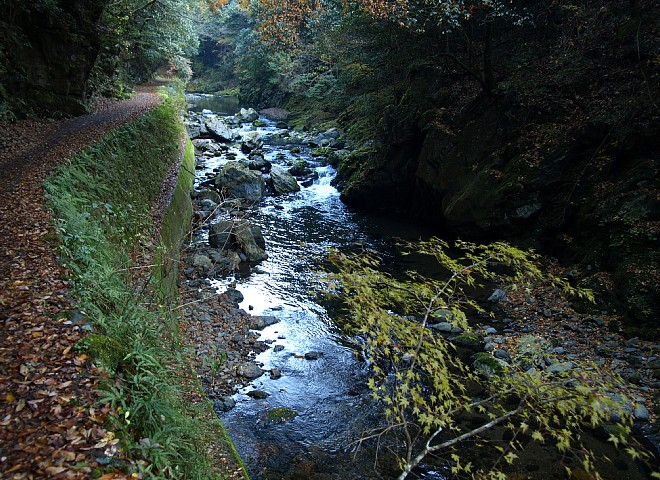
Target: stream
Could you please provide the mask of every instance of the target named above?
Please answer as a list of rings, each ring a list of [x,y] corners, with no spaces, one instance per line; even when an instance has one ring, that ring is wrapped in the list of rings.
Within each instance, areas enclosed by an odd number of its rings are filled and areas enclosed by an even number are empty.
[[[256,131],[264,143],[259,149],[267,162],[286,168],[303,162],[316,173],[311,181],[299,181],[300,191],[264,198],[241,213],[263,232],[268,258],[258,264],[241,262],[238,269],[226,277],[208,279],[219,293],[235,287],[242,295],[241,309],[253,315],[276,317],[277,322],[260,331],[259,340],[271,346],[254,359],[264,373],[233,395],[234,406],[220,415],[253,480],[323,479],[395,479],[399,471],[393,452],[397,439],[375,436],[376,429],[383,426],[383,419],[367,388],[368,366],[357,353],[353,339],[343,337],[335,326],[331,313],[319,301],[315,292],[328,249],[377,252],[392,272],[413,269],[430,272],[420,256],[402,256],[396,241],[427,238],[436,233],[411,223],[356,212],[341,202],[339,192],[331,183],[336,173],[325,157],[313,155],[312,145],[321,143],[312,134],[290,131],[280,123],[259,116],[257,126],[248,121],[232,128],[243,134]],[[241,141],[229,141],[197,158],[195,185],[197,189],[214,177],[223,165],[231,160],[248,162],[249,149],[241,148]],[[563,464],[570,461],[536,443],[519,453],[526,472],[543,472],[543,478],[565,478]],[[236,99],[224,97],[195,96],[192,110],[196,116],[232,116],[241,108]],[[645,471],[632,464],[608,444],[585,434],[593,449],[616,460],[617,480],[645,478]],[[485,341],[504,342],[504,335],[533,331],[534,323],[522,315],[522,324],[510,318],[491,320]],[[427,465],[415,470],[411,478],[438,480],[452,477],[446,466],[432,467]],[[558,350],[573,349],[565,358],[576,358],[586,354],[579,341],[565,341]],[[532,299],[521,305],[540,316],[548,307],[534,304]],[[579,327],[589,334],[593,332],[593,322],[583,321]],[[464,449],[466,457],[482,457],[485,452]],[[208,242],[208,230],[198,232],[197,242]],[[506,439],[506,431],[494,429],[491,434]],[[603,339],[615,338],[603,330]],[[442,465],[442,458],[433,462]]]
[[[274,145],[269,139],[281,133],[274,121],[260,118],[266,124],[256,129],[264,140],[263,156],[273,164],[286,166],[289,161],[303,159],[319,176],[314,182],[295,193],[266,197],[249,212],[250,221],[261,227],[266,243],[267,259],[247,271],[243,269],[227,279],[213,281],[220,291],[233,282],[245,298],[240,307],[254,315],[273,315],[280,321],[261,331],[261,339],[273,347],[255,357],[264,370],[279,369],[282,377],[275,379],[263,375],[235,396],[236,406],[223,416],[223,421],[248,467],[251,479],[316,478],[320,479],[385,478],[374,472],[374,458],[387,456],[377,450],[374,442],[364,442],[359,449],[354,442],[378,425],[377,410],[366,387],[367,367],[347,341],[340,336],[325,308],[317,302],[313,290],[316,284],[315,276],[329,248],[345,249],[369,249],[391,257],[396,255],[395,238],[414,239],[429,234],[417,226],[384,218],[370,217],[352,210],[340,202],[338,190],[330,184],[336,171],[322,159],[311,157],[309,145],[297,144],[301,152],[291,153],[291,145]],[[205,159],[203,168],[197,168],[196,185],[228,161],[227,155]],[[224,114],[236,109],[237,105],[221,97],[216,106],[208,96],[193,109],[205,109]],[[265,415],[267,411],[283,407],[295,412],[295,418],[285,422],[274,422]],[[267,399],[255,400],[246,394],[256,389],[268,393]],[[227,153],[239,161],[247,156],[237,147],[231,147]],[[244,124],[240,130],[255,130],[250,124]],[[425,478],[444,478],[431,475]]]

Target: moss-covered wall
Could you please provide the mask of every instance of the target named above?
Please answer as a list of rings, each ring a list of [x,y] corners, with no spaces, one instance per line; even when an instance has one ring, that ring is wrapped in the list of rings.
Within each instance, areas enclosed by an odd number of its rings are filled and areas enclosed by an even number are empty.
[[[171,297],[176,294],[179,262],[179,249],[189,231],[192,215],[192,208],[190,197],[194,179],[194,147],[188,138],[185,145],[181,164],[176,184],[162,222],[160,234],[160,247],[156,255],[155,268],[155,276],[158,280],[157,287],[163,297]]]

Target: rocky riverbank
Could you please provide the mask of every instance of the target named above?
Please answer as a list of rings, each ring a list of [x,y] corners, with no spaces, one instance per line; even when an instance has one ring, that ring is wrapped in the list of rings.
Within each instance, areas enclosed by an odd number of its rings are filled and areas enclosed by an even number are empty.
[[[212,279],[221,278],[238,271],[244,276],[259,270],[257,263],[268,255],[268,246],[260,229],[250,223],[251,206],[265,195],[282,195],[272,184],[273,167],[265,158],[260,148],[245,148],[240,121],[215,118],[209,113],[197,117],[191,131],[193,135],[203,125],[225,123],[232,141],[198,137],[192,141],[197,146],[197,162],[200,170],[223,160],[204,175],[193,194],[196,224],[195,240],[184,253],[184,281],[181,286],[183,333],[195,350],[196,370],[205,392],[213,400],[217,413],[229,410],[236,404],[232,396],[262,374],[277,378],[283,373],[275,369],[265,369],[254,358],[270,346],[259,338],[259,329],[278,321],[273,316],[253,316],[239,307],[243,295],[232,286],[220,295]],[[468,335],[452,326],[449,319],[440,317],[431,326],[438,334],[447,336],[472,358],[477,368],[488,369],[488,359],[495,359],[501,364],[519,361],[521,346],[528,349],[529,368],[545,369],[559,373],[577,367],[581,359],[590,359],[607,376],[624,378],[621,392],[631,399],[630,406],[639,428],[657,448],[658,386],[660,382],[660,350],[657,344],[639,339],[626,339],[615,332],[615,318],[604,312],[596,316],[577,313],[559,292],[542,288],[524,294],[508,291],[506,285],[497,285],[498,289],[486,304],[496,317],[473,317],[474,334]],[[323,136],[327,154],[340,155],[343,147],[332,131],[314,135],[283,131],[261,141],[280,142],[290,151],[300,144],[308,148],[319,148]],[[310,174],[302,161],[290,163],[286,173],[301,185]],[[265,392],[254,390],[247,393],[253,398],[263,398]],[[313,359],[313,352],[297,352],[301,358]],[[236,162],[236,149],[244,153]],[[261,136],[252,134],[248,138],[253,141]]]

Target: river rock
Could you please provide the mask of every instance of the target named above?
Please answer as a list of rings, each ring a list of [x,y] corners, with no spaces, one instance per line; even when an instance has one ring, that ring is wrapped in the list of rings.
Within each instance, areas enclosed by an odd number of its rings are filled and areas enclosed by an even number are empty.
[[[248,153],[263,146],[263,140],[259,132],[255,131],[250,131],[241,133],[242,140],[241,145],[241,149],[244,153]]]
[[[248,396],[255,399],[264,399],[271,395],[268,394],[268,393],[262,390],[253,390],[247,393]]]
[[[246,108],[241,108],[240,112],[235,115],[237,119],[238,119],[240,123],[250,123],[258,119],[259,115],[255,109],[251,108],[245,109]]]
[[[235,161],[231,161],[224,165],[220,172],[215,178],[215,186],[220,190],[225,189],[232,196],[236,198],[242,198],[251,201],[257,201],[261,200],[265,193],[265,184],[261,173],[250,169],[241,163]]]
[[[250,229],[255,242],[261,249],[265,250],[266,248],[266,243],[261,228],[257,225],[251,224]]]
[[[213,267],[213,263],[210,258],[205,255],[199,254],[195,254],[193,258],[193,266],[199,269],[204,272],[210,271]]]
[[[282,377],[282,373],[280,369],[275,367],[270,370],[270,378],[273,379],[278,379]]]
[[[245,255],[247,261],[258,262],[267,259],[268,257],[263,248],[258,245],[253,233],[251,222],[243,221],[245,222],[236,222],[234,225],[234,235],[237,243],[242,251]]]
[[[261,155],[251,155],[249,159],[245,160],[243,163],[251,170],[257,170],[263,173],[269,173],[271,169],[272,164]]]
[[[484,352],[480,352],[474,356],[473,367],[487,377],[492,377],[500,374],[506,370],[510,365],[505,361],[494,357],[488,353]]]
[[[196,193],[196,200],[200,202],[204,200],[210,200],[217,204],[221,204],[222,200],[221,196],[216,192],[212,190],[207,189],[203,189]]]
[[[500,289],[496,289],[492,293],[487,300],[490,302],[496,303],[502,300],[506,299],[506,295],[504,291]]]
[[[221,142],[231,142],[240,137],[237,132],[221,118],[215,117],[208,117],[204,123],[205,126],[210,136],[215,139]]]
[[[434,330],[441,332],[450,333],[452,330],[453,326],[448,322],[439,322],[441,323],[430,324],[429,327]]]
[[[226,412],[230,410],[235,407],[236,401],[232,398],[228,396],[221,396],[213,402],[213,407],[216,412]]]
[[[437,309],[432,312],[428,319],[429,323],[450,323],[454,320],[454,315],[452,311],[448,309]]]
[[[274,324],[279,322],[278,318],[274,316],[253,316],[250,326],[251,329],[258,330],[264,329],[266,327]]]
[[[226,290],[225,295],[226,297],[229,302],[237,305],[243,301],[244,297],[242,293],[234,288],[231,287]]]
[[[280,166],[275,165],[271,167],[269,184],[276,195],[299,191],[300,187],[297,182],[295,177]]]
[[[305,353],[304,358],[308,360],[318,360],[324,354],[321,352],[315,351],[312,351]]]
[[[194,139],[203,138],[209,135],[208,129],[204,123],[200,120],[196,118],[190,118],[185,121],[185,125],[188,132],[189,138]]]
[[[237,374],[242,377],[250,379],[254,379],[260,377],[264,373],[262,369],[256,364],[251,362],[244,364],[240,365],[237,369]]]
[[[209,243],[213,248],[222,249],[229,249],[235,242],[233,230],[234,225],[233,221],[222,220],[210,225],[209,232]]]
[[[310,141],[310,145],[324,147],[333,145],[340,136],[340,132],[335,128],[332,128],[318,134]]]

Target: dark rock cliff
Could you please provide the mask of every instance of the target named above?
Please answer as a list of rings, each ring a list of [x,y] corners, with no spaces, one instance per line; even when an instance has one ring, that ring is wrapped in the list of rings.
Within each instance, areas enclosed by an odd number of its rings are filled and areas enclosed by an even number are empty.
[[[660,155],[660,126],[657,101],[658,64],[649,59],[657,43],[657,20],[643,23],[624,15],[604,19],[592,42],[579,51],[538,50],[536,58],[500,75],[498,87],[492,95],[478,94],[455,103],[457,87],[446,84],[438,88],[430,76],[421,109],[436,111],[413,127],[383,134],[399,141],[382,143],[389,146],[352,177],[343,193],[343,200],[355,206],[405,214],[442,227],[446,234],[479,241],[507,239],[557,256],[584,286],[592,287],[600,294],[598,309],[616,310],[647,334],[657,335],[658,295],[658,159]],[[628,33],[633,25],[646,39],[638,56]],[[453,98],[451,103],[436,99]]]
[[[15,104],[21,102],[37,109],[52,113],[77,114],[84,112],[88,94],[87,81],[100,47],[97,25],[107,1],[84,0],[79,1],[29,2],[11,0],[3,4],[2,37],[0,48],[0,57],[3,66],[0,70],[0,93],[5,101]]]

